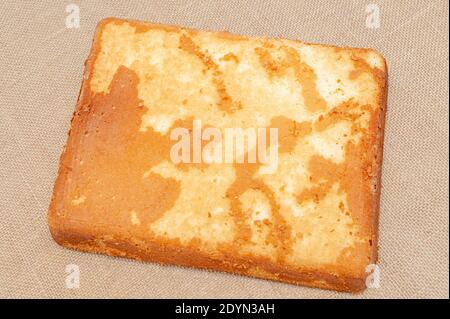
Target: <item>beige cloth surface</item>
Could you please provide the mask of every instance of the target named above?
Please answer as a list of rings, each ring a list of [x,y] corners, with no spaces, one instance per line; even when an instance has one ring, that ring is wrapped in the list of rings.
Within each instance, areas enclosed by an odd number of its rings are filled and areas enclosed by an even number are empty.
[[[210,298],[252,297],[279,298],[436,298],[449,296],[448,151],[448,78],[448,1],[333,1],[325,0],[303,1],[202,1],[139,1],[73,1],[80,9],[80,28],[65,28],[66,7],[72,1],[7,1],[0,1],[0,283],[0,297],[79,297]],[[380,222],[380,251],[381,287],[356,295],[301,287],[280,283],[213,272],[152,264],[73,251],[59,247],[51,238],[47,225],[47,210],[62,148],[66,141],[67,133],[82,79],[83,64],[88,54],[96,23],[106,16],[111,16],[173,24],[203,29],[226,30],[239,34],[281,37],[345,46],[375,48],[387,57],[389,72],[389,91]],[[378,4],[380,11],[380,29],[366,28],[366,6],[370,3]],[[80,288],[66,289],[67,264],[77,264],[80,270]]]

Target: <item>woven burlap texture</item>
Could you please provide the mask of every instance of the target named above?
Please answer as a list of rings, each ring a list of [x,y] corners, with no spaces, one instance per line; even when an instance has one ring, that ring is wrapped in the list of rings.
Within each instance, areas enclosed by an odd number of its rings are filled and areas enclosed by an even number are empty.
[[[449,296],[448,265],[448,110],[448,1],[331,1],[325,0],[303,1],[202,1],[148,1],[142,0],[118,1],[72,1],[80,10],[80,28],[67,28],[65,24],[69,1],[0,1],[0,297],[94,297],[197,298],[263,297],[268,298],[436,298]],[[60,156],[67,134],[82,78],[83,64],[88,54],[96,23],[106,16],[112,16],[185,26],[202,29],[225,30],[240,34],[299,39],[306,41],[353,47],[371,47],[379,51],[387,58],[389,69],[389,91],[380,221],[380,252],[381,286],[357,295],[314,289],[220,273],[153,264],[78,252],[62,248],[52,240],[47,225],[47,210]],[[80,270],[80,288],[66,289],[67,264],[77,264]],[[380,11],[380,28],[369,28],[365,22],[373,7],[369,3],[375,4]]]

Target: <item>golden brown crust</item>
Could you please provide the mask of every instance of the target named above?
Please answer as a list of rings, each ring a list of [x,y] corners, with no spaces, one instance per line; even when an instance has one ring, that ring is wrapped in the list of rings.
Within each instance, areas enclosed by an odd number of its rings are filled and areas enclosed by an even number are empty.
[[[365,265],[377,261],[378,217],[387,91],[387,75],[385,60],[381,69],[369,65],[361,56],[374,50],[353,49],[355,67],[348,77],[354,79],[369,73],[378,84],[377,107],[366,110],[370,115],[368,128],[354,127],[355,131],[362,132],[363,138],[358,146],[351,143],[346,144],[345,163],[337,164],[321,156],[312,156],[309,162],[311,186],[296,194],[298,203],[323,200],[332,189],[336,181],[342,183],[341,188],[348,194],[350,214],[359,228],[358,237],[369,238],[370,246],[365,243],[357,244],[353,250],[344,249],[336,264],[315,267],[286,261],[288,254],[293,250],[292,227],[282,214],[274,192],[263,181],[251,179],[257,167],[235,167],[238,178],[227,191],[229,198],[240,198],[247,189],[258,189],[264,194],[272,208],[274,226],[267,237],[270,244],[279,247],[273,258],[239,250],[250,238],[251,230],[246,223],[240,202],[230,199],[233,220],[239,227],[240,239],[236,238],[230,242],[219,243],[215,249],[204,249],[200,240],[193,238],[187,244],[178,239],[162,237],[148,230],[147,226],[162,218],[165,212],[173,208],[182,188],[179,181],[162,177],[152,171],[150,184],[129,173],[129,166],[110,162],[106,170],[127,171],[127,174],[117,174],[104,181],[107,172],[96,166],[96,162],[106,163],[98,144],[123,153],[127,164],[142,169],[147,161],[155,165],[163,160],[157,154],[167,152],[167,139],[151,130],[137,138],[128,131],[138,129],[145,112],[138,96],[139,77],[130,69],[120,66],[114,75],[107,92],[92,92],[92,82],[95,64],[101,49],[102,33],[106,25],[126,23],[135,27],[135,34],[157,29],[169,32],[181,32],[178,27],[142,23],[109,18],[100,22],[96,30],[92,50],[86,64],[84,79],[71,125],[67,144],[61,156],[59,170],[49,210],[49,223],[52,236],[60,245],[80,250],[162,263],[218,270],[313,287],[355,292],[365,289]],[[258,50],[262,66],[275,72],[274,77],[284,76],[283,62],[297,74],[299,83],[314,95],[305,96],[305,103],[320,106],[309,112],[317,112],[327,107],[311,81],[316,81],[316,75],[304,76],[313,70],[289,49],[285,50],[287,58],[281,62],[273,60],[262,47]],[[319,133],[339,120],[356,122],[351,103],[343,103],[331,112],[311,124],[292,121],[282,117],[272,118],[271,125],[282,128],[293,125],[302,137],[311,135],[312,126]],[[229,97],[217,65],[186,36],[181,35],[180,48],[197,56],[212,69],[222,106],[218,103],[218,109],[233,113],[240,105]],[[150,204],[154,211],[136,221],[139,227],[130,226],[123,221],[122,212],[111,212],[112,208],[130,211],[129,198],[125,198],[115,206],[109,202],[118,194],[127,194],[139,209]],[[84,203],[85,197],[80,195],[79,187],[85,187],[88,195],[97,199],[81,210],[69,203]],[[295,143],[288,135],[280,148],[280,152],[290,153]],[[219,39],[245,40],[250,38],[223,33],[214,33]],[[224,61],[237,64],[241,59],[230,52],[223,57]],[[140,151],[146,140],[152,140],[153,152]],[[121,136],[130,136],[131,141],[121,145]],[[100,179],[101,196],[97,198],[98,190],[94,185]],[[196,30],[184,29],[190,37],[197,34]],[[353,184],[356,177],[361,180],[357,190]],[[132,194],[128,188],[132,185],[140,189]],[[80,168],[82,161],[88,168]],[[189,165],[179,169],[188,171]],[[362,195],[362,202],[354,200]],[[355,261],[349,262],[341,261],[346,258]]]
[[[372,205],[374,213],[372,223],[374,231],[373,236],[373,246],[374,246],[371,263],[375,264],[378,260],[378,253],[379,229],[379,217],[380,205],[382,169],[382,165],[384,152],[384,134],[385,130],[387,106],[388,88],[388,72],[386,60],[383,57],[384,73],[380,81],[380,85],[382,88],[381,93],[378,98],[379,99],[380,109],[377,119],[373,125],[377,128],[373,128],[377,133],[374,139],[374,144],[376,148],[375,152],[376,156],[375,157],[376,166],[375,174],[373,178],[375,182],[375,196],[373,196],[373,201]]]
[[[232,255],[222,256],[218,259],[192,248],[181,248],[178,242],[174,241],[163,242],[159,240],[153,241],[139,239],[134,236],[116,238],[109,235],[111,230],[108,226],[106,229],[94,228],[90,225],[85,225],[72,221],[72,223],[62,220],[49,219],[50,229],[54,240],[59,244],[67,248],[119,257],[134,259],[147,262],[157,262],[163,264],[214,270],[272,280],[280,281],[304,286],[350,292],[359,292],[365,289],[365,280],[361,278],[341,277],[306,269],[302,271],[274,264],[264,259],[246,258],[238,258]]]

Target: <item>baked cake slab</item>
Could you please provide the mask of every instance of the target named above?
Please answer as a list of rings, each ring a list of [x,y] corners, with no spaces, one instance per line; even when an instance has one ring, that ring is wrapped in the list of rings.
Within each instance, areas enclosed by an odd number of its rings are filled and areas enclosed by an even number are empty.
[[[366,289],[367,266],[377,262],[377,232],[384,123],[387,87],[387,70],[384,58],[372,49],[341,48],[283,39],[270,39],[232,35],[226,32],[209,32],[171,26],[108,18],[100,22],[96,31],[91,53],[86,63],[82,87],[73,117],[67,143],[63,151],[49,211],[50,230],[55,241],[68,248],[161,263],[223,271],[308,286],[354,292]],[[224,147],[230,127],[246,133],[244,141],[276,141],[264,151],[275,151],[271,167],[249,147],[240,155],[237,149],[231,152]],[[219,152],[209,161],[206,150]],[[213,136],[218,143],[210,147]]]

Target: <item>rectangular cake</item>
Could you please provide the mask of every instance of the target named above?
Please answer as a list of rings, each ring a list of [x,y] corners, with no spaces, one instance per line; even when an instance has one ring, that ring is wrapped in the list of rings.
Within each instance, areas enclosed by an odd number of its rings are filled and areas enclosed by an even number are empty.
[[[216,270],[314,287],[355,292],[365,289],[370,266],[377,261],[377,233],[384,124],[387,90],[387,70],[384,58],[372,49],[342,48],[290,40],[240,36],[222,32],[210,32],[172,26],[109,18],[100,22],[95,33],[92,49],[86,64],[82,87],[73,117],[67,143],[62,154],[49,211],[49,226],[54,240],[64,247],[146,261]]]

